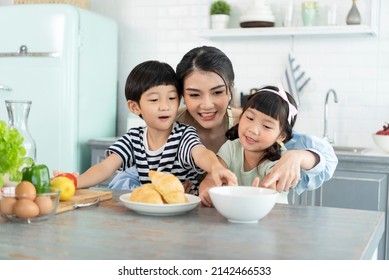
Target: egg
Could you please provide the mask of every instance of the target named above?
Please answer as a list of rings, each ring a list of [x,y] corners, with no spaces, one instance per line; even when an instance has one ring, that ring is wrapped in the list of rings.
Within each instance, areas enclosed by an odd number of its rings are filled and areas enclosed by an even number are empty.
[[[27,181],[22,181],[16,186],[15,190],[15,194],[18,199],[28,199],[33,201],[36,197],[36,191],[35,187],[31,182]]]
[[[48,214],[52,211],[54,206],[52,200],[50,196],[43,195],[41,196],[37,196],[35,200],[35,202],[38,206],[40,215],[44,215]]]
[[[0,212],[6,215],[12,215],[13,213],[13,207],[16,202],[16,198],[12,197],[3,197],[0,201]]]
[[[37,204],[33,201],[29,199],[23,198],[22,199],[18,199],[14,205],[13,210],[14,215],[20,218],[31,218],[35,217],[39,215],[39,208]]]

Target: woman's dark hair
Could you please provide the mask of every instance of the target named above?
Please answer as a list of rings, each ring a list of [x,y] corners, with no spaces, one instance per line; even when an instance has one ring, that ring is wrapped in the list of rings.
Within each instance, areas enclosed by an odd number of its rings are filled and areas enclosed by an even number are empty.
[[[127,101],[131,100],[139,103],[142,94],[149,89],[156,86],[165,85],[171,85],[176,87],[179,96],[182,96],[178,90],[178,86],[179,87],[176,75],[173,68],[166,63],[153,60],[149,60],[139,64],[131,71],[127,78],[125,88],[125,95]]]
[[[185,54],[179,63],[176,68],[176,72],[179,83],[179,92],[183,93],[184,79],[189,75],[195,71],[213,72],[222,78],[228,90],[228,91],[232,93],[232,89],[234,85],[234,72],[232,64],[230,60],[222,51],[217,48],[210,46],[201,46],[203,47],[198,47],[191,50]]]
[[[261,88],[255,93],[250,95],[246,103],[243,108],[241,116],[248,108],[252,108],[269,116],[279,121],[280,123],[281,134],[284,134],[285,137],[284,144],[292,138],[292,133],[293,127],[296,121],[297,115],[293,116],[292,117],[290,124],[288,120],[289,112],[289,104],[280,96],[273,91],[279,92],[279,88],[272,86],[267,86],[262,88]],[[277,142],[266,150],[265,158],[273,161],[278,160],[281,156],[281,147]],[[226,132],[226,136],[229,140],[233,140],[239,138],[238,131],[239,123]],[[289,102],[297,108],[297,104],[291,95],[286,92]]]

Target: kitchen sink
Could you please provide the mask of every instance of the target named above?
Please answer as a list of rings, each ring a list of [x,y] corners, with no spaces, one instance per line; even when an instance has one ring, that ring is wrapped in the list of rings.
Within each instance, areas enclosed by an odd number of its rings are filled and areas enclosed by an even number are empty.
[[[362,147],[344,146],[333,146],[334,151],[336,152],[353,153],[362,154],[369,150],[370,149]]]

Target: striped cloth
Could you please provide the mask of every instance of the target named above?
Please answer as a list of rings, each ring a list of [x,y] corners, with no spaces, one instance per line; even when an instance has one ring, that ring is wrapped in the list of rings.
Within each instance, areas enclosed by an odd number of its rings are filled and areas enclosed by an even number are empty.
[[[147,127],[138,127],[129,129],[128,132],[119,139],[106,150],[106,157],[113,153],[121,157],[122,163],[120,170],[122,171],[132,166],[136,166],[141,184],[149,183],[151,182],[148,174],[150,170],[154,170],[173,174],[179,178],[183,184],[187,179],[192,182],[195,187],[198,187],[199,183],[196,176],[205,172],[196,166],[192,154],[192,149],[198,145],[202,145],[199,137],[195,128],[175,121],[173,125],[172,131],[165,145],[159,149],[152,151],[148,149],[147,138]]]

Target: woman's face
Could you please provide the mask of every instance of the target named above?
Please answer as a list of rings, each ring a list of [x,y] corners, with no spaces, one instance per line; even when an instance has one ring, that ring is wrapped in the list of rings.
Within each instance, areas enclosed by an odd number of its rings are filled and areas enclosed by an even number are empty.
[[[226,113],[226,110],[230,101],[230,93],[229,93],[226,85],[221,77],[215,73],[211,72],[195,71],[192,74],[188,75],[184,81],[184,100],[188,111],[195,121],[199,123],[203,128],[210,129],[220,126],[224,124],[223,120]]]

